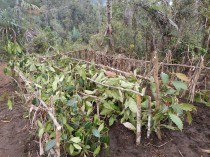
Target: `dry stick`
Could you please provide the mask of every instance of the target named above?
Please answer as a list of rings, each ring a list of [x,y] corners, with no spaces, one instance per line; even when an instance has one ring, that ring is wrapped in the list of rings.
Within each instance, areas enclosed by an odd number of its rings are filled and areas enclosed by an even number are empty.
[[[56,126],[56,145],[55,152],[56,150],[57,157],[60,157],[60,137],[61,127],[59,123],[58,124],[57,120],[47,105],[43,100],[39,99],[40,103],[44,106],[50,117],[53,121],[55,126]]]
[[[56,146],[55,150],[56,150],[57,157],[60,157],[60,137],[61,127],[59,123],[58,124],[57,120],[49,108],[43,100],[39,98],[40,104],[43,105],[50,117],[53,121],[55,126],[56,126]],[[27,80],[20,70],[16,69],[14,69],[15,71],[21,78],[25,83],[29,85],[31,82]]]
[[[154,79],[156,90],[156,94],[155,98],[156,102],[156,108],[157,110],[160,109],[160,92],[159,87],[158,72],[159,70],[158,57],[157,51],[152,52],[154,53],[153,64],[153,69],[154,69],[153,71]],[[157,135],[160,140],[162,139],[161,136],[160,127],[160,123],[158,123],[157,126],[157,132],[156,130]]]
[[[92,79],[88,78],[86,79],[88,80],[95,83],[109,88],[118,89],[118,90],[130,92],[141,95],[142,97],[142,94],[136,91],[130,89],[126,89],[119,87],[112,86],[98,82]]]
[[[136,93],[137,107],[137,124],[136,129],[137,127],[136,140],[136,145],[140,145],[141,141],[141,95],[137,94]]]
[[[150,137],[151,129],[151,98],[149,95],[148,100],[149,100],[148,105],[148,124],[147,137],[148,139]]]
[[[96,66],[102,68],[106,69],[106,68],[111,70],[122,74],[126,76],[132,76],[133,75],[134,77],[134,74],[119,70],[111,67],[97,64],[95,64]],[[74,58],[71,58],[72,60],[79,61],[89,64],[90,64],[92,63],[87,61]],[[148,80],[151,80],[147,77],[142,76],[140,75],[136,75],[136,77],[142,79],[150,81]]]

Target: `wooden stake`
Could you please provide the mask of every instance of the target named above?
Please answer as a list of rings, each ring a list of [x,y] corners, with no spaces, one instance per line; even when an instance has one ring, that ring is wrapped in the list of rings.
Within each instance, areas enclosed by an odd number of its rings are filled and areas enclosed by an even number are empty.
[[[148,104],[148,124],[147,137],[148,139],[150,137],[151,129],[151,98],[149,95]]]
[[[136,145],[140,145],[141,141],[141,95],[137,94],[136,93],[137,107],[137,124],[136,129],[137,127],[136,140]]]
[[[156,89],[156,93],[155,97],[156,103],[156,110],[159,110],[160,108],[160,95],[159,82],[158,78],[159,66],[158,59],[158,55],[157,51],[152,52],[154,53],[153,64],[153,75]],[[158,122],[156,131],[158,138],[159,139],[161,140],[162,139],[161,136],[160,127],[160,123]]]

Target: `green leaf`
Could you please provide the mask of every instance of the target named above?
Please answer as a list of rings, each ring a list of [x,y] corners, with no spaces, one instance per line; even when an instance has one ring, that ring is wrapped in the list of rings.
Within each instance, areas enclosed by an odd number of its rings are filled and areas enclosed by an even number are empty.
[[[115,119],[112,115],[109,120],[109,126],[113,125],[113,124],[115,120]]]
[[[54,68],[50,66],[50,68],[49,66],[50,71],[55,72],[55,69]]]
[[[85,102],[88,107],[92,107],[93,106],[91,102],[87,101]]]
[[[73,154],[74,150],[74,146],[71,144],[70,143],[69,149],[71,156]]]
[[[51,139],[53,140],[48,141],[45,148],[45,151],[48,151],[54,147],[56,143],[56,140],[55,139]]]
[[[75,98],[71,98],[73,99],[68,100],[66,105],[69,106],[75,106],[77,103],[77,99]]]
[[[101,72],[97,78],[94,80],[97,82],[101,82],[102,80],[105,76],[104,77],[104,72]]]
[[[65,125],[70,135],[72,132],[73,131],[75,130],[70,126],[70,125],[66,123]]]
[[[192,122],[192,117],[190,112],[187,112],[187,121],[190,125]]]
[[[110,114],[113,110],[107,109],[105,108],[104,107],[100,113],[102,115],[106,115]]]
[[[171,88],[167,90],[166,93],[166,94],[171,95],[175,93],[177,91]]]
[[[166,74],[162,72],[161,74],[161,78],[164,85],[168,84],[169,80],[169,76]]]
[[[134,113],[138,112],[137,111],[137,107],[136,103],[134,99],[130,97],[128,100],[129,101],[126,101],[124,105],[125,105],[125,108],[129,107],[130,110]]]
[[[81,68],[79,72],[80,74],[80,75],[84,81],[86,79],[86,75],[85,70],[83,67],[82,70]]]
[[[193,111],[194,110],[195,112],[196,108],[194,105],[186,103],[183,103],[179,105],[180,108],[185,111]]]
[[[171,113],[169,113],[169,116],[173,123],[174,122],[175,123],[177,127],[181,130],[183,129],[183,123],[180,118],[176,115]]]
[[[45,129],[44,128],[40,128],[39,131],[38,136],[41,137],[42,137],[43,133],[44,135],[44,131]]]
[[[80,137],[74,137],[69,140],[75,143],[80,143],[81,141]]]
[[[190,80],[185,74],[181,73],[175,73],[176,76],[183,81],[189,82]]]
[[[36,66],[33,64],[32,63],[29,69],[31,71],[36,71]]]
[[[120,80],[120,85],[124,88],[132,89],[134,86],[134,84],[129,82],[127,82]]]
[[[184,89],[182,90],[187,90],[188,89],[187,85],[183,82],[179,81],[172,81],[172,83],[177,90]]]
[[[98,155],[100,151],[100,144],[94,151],[93,155],[94,157]]]
[[[104,123],[103,123],[99,126],[98,131],[101,132],[104,128]]]
[[[43,124],[38,120],[37,121],[37,125],[40,127],[38,128],[43,128]]]
[[[93,90],[95,91],[85,90],[84,91],[85,93],[91,95],[95,94],[97,91],[97,89]]]
[[[7,105],[10,111],[11,109],[12,111],[13,104],[11,100],[9,98],[7,104]]]
[[[82,148],[81,146],[75,143],[73,144],[74,148],[75,148],[79,150],[83,149]]]
[[[134,127],[131,123],[127,122],[126,122],[122,124],[124,125],[124,126],[130,130],[136,130],[135,125]]]
[[[55,80],[52,85],[53,91],[56,91],[57,89],[57,83],[59,83]]]
[[[103,104],[104,108],[111,110],[114,110],[114,107],[113,109],[112,104],[109,104],[112,102],[108,103],[110,102],[106,102]]]
[[[100,132],[96,129],[92,129],[92,132],[94,136],[100,138]]]

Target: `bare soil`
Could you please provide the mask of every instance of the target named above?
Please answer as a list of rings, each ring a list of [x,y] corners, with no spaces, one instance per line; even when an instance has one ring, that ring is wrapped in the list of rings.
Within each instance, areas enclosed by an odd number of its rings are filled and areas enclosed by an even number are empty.
[[[185,128],[182,132],[178,131],[172,131],[164,130],[162,131],[163,137],[162,141],[159,141],[153,133],[150,139],[146,139],[146,134],[143,130],[142,137],[142,142],[141,146],[135,146],[135,135],[119,123],[112,126],[109,134],[111,139],[110,142],[110,153],[109,157],[210,157],[210,154],[204,153],[200,149],[205,149],[210,150],[210,108],[205,106],[201,104],[197,104],[197,112],[193,113],[193,122],[191,125],[185,124]],[[15,97],[12,111],[8,110],[7,103],[8,98],[13,96],[16,89],[15,85],[10,82],[12,82],[10,78],[4,75],[3,70],[4,64],[0,63],[0,157],[38,157],[37,148],[32,135],[29,130],[30,126],[27,119],[23,118],[24,113],[23,104],[20,99]],[[104,157],[103,153],[101,153],[100,157]]]
[[[197,112],[193,114],[193,121],[191,125],[185,124],[185,128],[182,132],[176,131],[162,130],[162,134],[163,138],[162,141],[158,140],[156,136],[153,134],[150,139],[146,139],[146,132],[143,131],[142,136],[142,141],[141,146],[135,146],[135,136],[132,131],[127,130],[123,125],[119,123],[114,125],[111,129],[109,134],[111,139],[110,142],[110,153],[109,157],[210,157],[210,154],[202,152],[202,149],[210,150],[210,108],[206,107],[202,104],[196,104]],[[105,155],[101,155],[102,157]]]
[[[11,79],[3,73],[3,69],[6,65],[4,63],[0,63],[0,157],[28,157],[33,155],[31,154],[36,154],[33,147],[34,147],[33,136],[30,134],[29,127],[28,119],[23,118],[24,113],[23,104],[20,99],[15,96],[15,88],[16,90],[15,84],[13,84]],[[12,101],[14,96],[14,100],[13,109],[9,111],[7,104],[7,102],[9,97]]]

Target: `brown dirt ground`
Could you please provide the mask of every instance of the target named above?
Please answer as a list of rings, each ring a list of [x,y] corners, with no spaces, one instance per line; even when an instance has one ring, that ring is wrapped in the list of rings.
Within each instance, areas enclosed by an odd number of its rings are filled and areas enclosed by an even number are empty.
[[[21,100],[16,97],[15,94],[15,86],[12,82],[10,78],[3,73],[3,69],[6,65],[4,63],[0,63],[0,157],[27,157],[31,156],[32,153],[35,154],[35,152],[33,153],[34,148],[32,148],[33,143],[33,137],[30,133],[28,127],[29,129],[29,124],[27,119],[23,118],[24,112],[24,111]],[[14,95],[14,101],[13,108],[10,112],[7,105],[8,98],[12,98]]]
[[[110,130],[110,153],[109,157],[206,157],[210,156],[210,154],[204,153],[200,149],[210,149],[210,108],[206,107],[201,104],[197,104],[197,112],[193,114],[193,122],[190,126],[186,124],[183,132],[175,131],[162,130],[163,137],[163,141],[159,141],[154,134],[151,136],[150,140],[143,138],[147,135],[143,131],[142,138],[142,142],[141,146],[135,146],[135,135],[130,131],[125,128],[125,127],[118,123],[112,126]],[[30,133],[28,120],[23,118],[24,111],[23,108],[22,103],[19,98],[15,98],[15,103],[12,111],[8,110],[7,103],[7,99],[13,95],[16,88],[11,82],[10,78],[4,75],[3,70],[4,64],[0,63],[0,157],[37,157],[37,150],[34,146],[33,136]],[[103,153],[102,152],[100,156],[103,157]]]
[[[146,137],[146,133],[143,131],[142,137],[142,141],[141,146],[135,146],[135,136],[132,132],[128,130],[121,124],[115,124],[111,129],[109,134],[111,139],[110,142],[110,153],[109,157],[210,157],[210,154],[204,153],[200,149],[210,150],[210,108],[206,107],[202,104],[198,104],[200,105],[196,105],[197,109],[197,113],[193,113],[193,121],[191,125],[185,124],[185,128],[182,132],[178,131],[174,131],[164,130],[162,131],[163,137],[162,141],[159,141],[153,133],[149,141]]]

